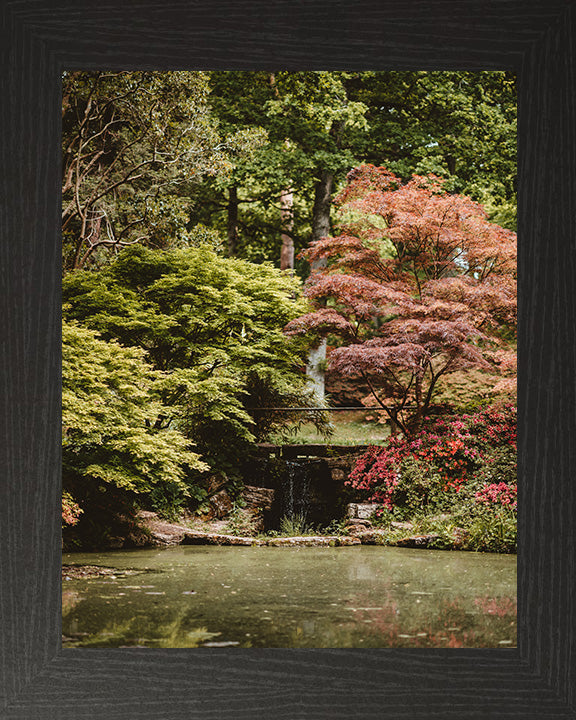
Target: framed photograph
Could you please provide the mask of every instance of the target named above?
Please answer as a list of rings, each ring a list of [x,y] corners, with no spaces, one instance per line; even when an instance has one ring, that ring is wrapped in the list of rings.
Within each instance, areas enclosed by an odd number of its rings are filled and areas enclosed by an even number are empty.
[[[574,185],[576,166],[573,150],[576,94],[575,9],[565,0],[479,0],[354,4],[334,3],[192,3],[184,1],[141,3],[31,2],[6,2],[1,15],[2,90],[0,167],[3,409],[0,438],[2,465],[0,619],[0,717],[16,718],[177,718],[327,720],[342,718],[576,718],[574,631],[574,542],[575,488],[571,479],[575,422],[573,282]],[[520,382],[518,395],[519,477],[518,620],[517,647],[459,648],[298,649],[217,647],[193,648],[62,648],[61,525],[62,217],[61,174],[62,74],[74,70],[277,70],[503,70],[516,74],[518,91],[518,245]]]

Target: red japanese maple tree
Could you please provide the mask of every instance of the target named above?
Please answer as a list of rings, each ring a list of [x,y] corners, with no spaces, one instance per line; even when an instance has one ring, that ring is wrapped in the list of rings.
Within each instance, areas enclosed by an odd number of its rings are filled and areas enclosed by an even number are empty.
[[[467,197],[447,192],[441,179],[435,176],[414,176],[406,184],[384,168],[365,164],[349,172],[347,185],[335,200],[347,220],[340,225],[340,234],[314,242],[302,255],[317,268],[308,279],[305,292],[314,310],[288,324],[286,332],[330,337],[335,347],[329,355],[329,367],[345,376],[364,380],[376,401],[404,434],[416,432],[431,405],[437,381],[441,376],[474,367],[494,373],[494,382],[511,387],[513,371],[513,353],[505,339],[514,336],[516,312],[516,234],[489,222],[482,206]]]

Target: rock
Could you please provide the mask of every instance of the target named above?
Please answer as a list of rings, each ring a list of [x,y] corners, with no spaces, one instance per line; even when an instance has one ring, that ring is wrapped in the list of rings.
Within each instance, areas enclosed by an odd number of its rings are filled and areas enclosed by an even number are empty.
[[[267,545],[272,546],[312,546],[316,547],[327,546],[331,547],[357,545],[361,544],[358,538],[343,536],[302,536],[298,537],[272,538],[267,541]]]
[[[275,489],[259,487],[246,485],[242,491],[241,497],[246,504],[246,510],[270,510],[274,501]]]
[[[366,533],[371,531],[372,529],[371,525],[357,524],[353,525],[346,525],[346,529],[348,533],[356,537],[358,537]]]
[[[262,511],[246,511],[249,517],[249,521],[251,532],[256,533],[260,533],[265,531],[265,523]]]
[[[350,503],[347,507],[347,516],[350,518],[366,519],[370,518],[375,511],[379,506],[377,503]]]
[[[221,642],[209,642],[203,643],[202,647],[214,647],[219,648],[236,646],[240,644],[238,641],[223,641]]]
[[[390,523],[390,527],[394,529],[404,529],[408,530],[413,528],[413,524],[410,522],[405,522],[393,521]]]
[[[157,544],[166,545],[176,545],[181,543],[184,538],[185,534],[184,532],[179,530],[175,532],[167,532],[152,531],[151,534],[153,539]]]
[[[458,548],[468,539],[469,535],[469,531],[463,528],[459,527],[454,527],[452,531],[452,535],[455,547]]]
[[[221,490],[209,499],[210,511],[210,517],[220,519],[224,518],[229,514],[233,507],[232,501],[226,490]]]
[[[353,518],[349,518],[346,522],[346,527],[363,527],[367,528],[372,527],[371,521],[367,519]]]
[[[217,493],[224,487],[228,481],[227,476],[223,473],[218,473],[202,478],[200,482],[201,484],[206,490],[209,496],[215,495]]]
[[[150,520],[150,519],[154,520],[159,518],[158,517],[157,513],[149,511],[141,510],[138,513],[138,517],[145,520]]]
[[[429,547],[432,543],[441,537],[437,535],[421,535],[417,536],[412,536],[401,539],[395,542],[395,545],[399,547],[414,548],[424,548]]]
[[[342,452],[339,454],[327,457],[325,462],[333,476],[336,471],[341,471],[344,475],[336,474],[336,478],[344,479],[349,474],[359,455],[366,450],[368,446],[350,446],[345,449],[341,448]]]
[[[339,536],[337,545],[341,546],[345,546],[360,545],[361,541],[358,537],[346,536]]]
[[[91,579],[103,577],[110,579],[122,578],[150,572],[146,570],[129,569],[119,570],[120,569],[103,566],[85,565],[62,565],[62,578],[67,580],[78,579]]]
[[[244,546],[265,545],[264,541],[257,538],[220,534],[195,532],[189,531],[185,535],[181,544],[188,545],[221,545]]]
[[[384,530],[372,529],[364,531],[360,531],[356,533],[356,537],[359,539],[362,544],[367,545],[381,545],[386,544],[386,539],[387,535]]]
[[[340,468],[336,468],[332,469],[331,474],[332,479],[336,482],[341,482],[346,478],[346,474],[344,470]]]
[[[145,511],[140,511],[138,516],[143,526],[149,534],[151,544],[160,545],[176,545],[181,543],[185,534],[190,529],[182,525],[166,522],[160,519],[156,513]]]
[[[351,518],[346,521],[346,531],[352,535],[356,536],[369,530],[372,529],[372,524],[369,520],[356,518]]]

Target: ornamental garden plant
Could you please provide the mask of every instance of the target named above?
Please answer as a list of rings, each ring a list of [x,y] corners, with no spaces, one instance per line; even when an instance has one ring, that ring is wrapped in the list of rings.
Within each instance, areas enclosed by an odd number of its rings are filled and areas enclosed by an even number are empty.
[[[356,462],[348,481],[350,487],[364,496],[365,500],[381,504],[375,519],[378,524],[389,526],[391,520],[411,520],[419,531],[438,534],[437,546],[500,552],[516,552],[517,492],[516,458],[517,454],[516,425],[516,408],[511,404],[498,408],[494,407],[456,418],[435,421],[427,419],[419,433],[410,437],[391,437],[385,446],[371,446]]]
[[[332,350],[328,357],[328,368],[345,377],[362,381],[370,390],[370,404],[378,404],[391,422],[392,429],[408,436],[418,433],[433,404],[441,380],[457,373],[480,370],[486,374],[494,391],[512,394],[515,389],[516,278],[516,233],[489,222],[484,207],[465,196],[448,192],[442,179],[434,175],[414,176],[406,183],[385,168],[365,164],[349,172],[347,184],[335,200],[340,209],[339,233],[314,242],[304,254],[314,269],[304,288],[313,310],[288,324],[287,333],[325,338]]]
[[[301,404],[311,408],[304,418],[323,427],[325,422],[300,370],[306,359],[306,343],[283,334],[283,326],[306,306],[296,299],[298,280],[268,265],[257,266],[246,261],[222,257],[205,245],[159,252],[137,245],[124,249],[114,261],[100,270],[76,270],[63,279],[63,489],[68,495],[62,510],[66,538],[94,548],[106,545],[110,539],[133,535],[137,509],[151,510],[172,521],[205,501],[205,475],[224,472],[231,484],[240,482],[241,460],[249,461],[251,447],[287,422],[285,413],[265,409]]]

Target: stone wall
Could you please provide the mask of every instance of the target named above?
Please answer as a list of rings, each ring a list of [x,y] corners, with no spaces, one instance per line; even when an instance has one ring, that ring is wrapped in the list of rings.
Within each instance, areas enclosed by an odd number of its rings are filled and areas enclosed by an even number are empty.
[[[301,485],[289,488],[290,479],[289,472],[294,470],[295,464],[303,468],[308,467],[310,476],[306,481],[306,518],[309,523],[319,525],[327,525],[333,520],[341,520],[346,517],[348,504],[362,499],[345,484],[358,454],[364,451],[364,447],[357,448],[325,446],[277,446],[268,445],[260,447],[262,451],[258,470],[249,480],[251,485],[274,490],[274,498],[272,504],[267,504],[263,511],[264,524],[267,530],[276,529],[282,516],[286,513],[286,500],[288,492],[301,492]],[[303,503],[294,502],[296,513],[302,513]]]
[[[333,520],[343,520],[347,515],[347,508],[350,503],[360,502],[364,499],[345,484],[356,458],[366,447],[311,445],[290,446],[261,445],[259,455],[244,476],[245,486],[239,498],[258,531],[278,529],[281,518],[288,514],[304,514],[306,522],[313,525],[327,525]],[[210,520],[225,519],[233,508],[233,502],[228,492],[226,475],[222,474],[207,476],[203,482],[208,496],[208,508],[204,518]],[[294,474],[296,468],[308,473],[307,477],[296,482]]]

